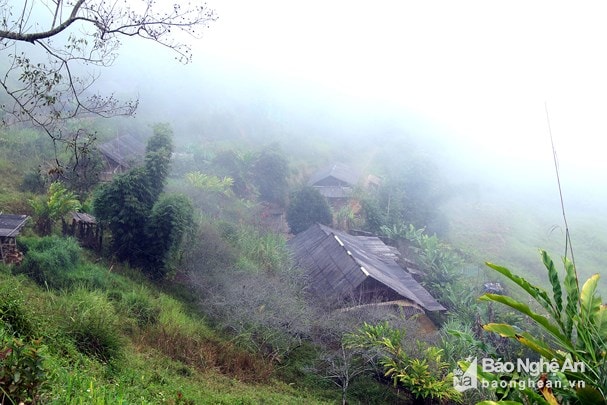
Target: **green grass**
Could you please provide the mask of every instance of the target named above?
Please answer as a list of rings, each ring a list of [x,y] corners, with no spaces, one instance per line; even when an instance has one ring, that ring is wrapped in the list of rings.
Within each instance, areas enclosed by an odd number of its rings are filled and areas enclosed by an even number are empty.
[[[239,348],[213,331],[198,314],[192,313],[188,306],[144,281],[117,273],[122,268],[114,268],[111,273],[107,267],[93,264],[82,258],[63,263],[62,284],[37,283],[22,274],[12,274],[18,269],[2,266],[0,273],[0,289],[3,293],[0,302],[1,349],[12,333],[18,333],[25,339],[40,338],[45,350],[44,365],[47,377],[39,393],[41,402],[55,404],[298,404],[332,403],[316,392],[294,387],[275,378],[271,364]],[[53,244],[48,241],[36,241],[43,244]]]
[[[565,252],[565,233],[562,218],[555,210],[543,212],[539,207],[513,202],[486,201],[473,204],[459,201],[446,206],[447,216],[451,219],[450,230],[447,238],[453,245],[467,252],[476,263],[480,265],[487,261],[507,267],[535,283],[541,284],[547,282],[547,272],[541,261],[539,249],[547,250],[564,276],[561,259]],[[574,252],[580,283],[595,273],[602,273],[604,264],[604,253],[607,249],[606,221],[600,216],[585,216],[572,211],[568,216],[569,228],[573,242]],[[489,281],[496,273],[483,270],[483,280]],[[607,294],[607,280],[598,283],[600,291]]]

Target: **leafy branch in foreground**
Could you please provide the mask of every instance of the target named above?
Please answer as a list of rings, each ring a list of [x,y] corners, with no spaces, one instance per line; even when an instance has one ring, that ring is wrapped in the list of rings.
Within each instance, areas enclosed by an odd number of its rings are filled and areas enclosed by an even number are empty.
[[[483,326],[485,330],[517,341],[549,361],[557,361],[560,371],[556,373],[543,373],[540,378],[564,379],[567,384],[552,384],[559,389],[541,390],[542,399],[539,403],[556,403],[558,397],[564,403],[606,403],[607,369],[606,345],[607,341],[607,305],[603,304],[597,290],[599,274],[592,275],[580,288],[575,267],[567,258],[563,259],[565,274],[562,283],[552,258],[542,249],[541,254],[543,263],[547,270],[551,291],[547,291],[512,273],[509,269],[487,262],[488,266],[506,277],[524,290],[528,296],[542,308],[544,313],[538,312],[525,303],[505,295],[487,294],[480,296],[480,300],[500,303],[509,307],[532,320],[549,339],[535,335],[516,326],[504,323],[490,323]],[[576,364],[580,367],[567,367],[566,364]]]

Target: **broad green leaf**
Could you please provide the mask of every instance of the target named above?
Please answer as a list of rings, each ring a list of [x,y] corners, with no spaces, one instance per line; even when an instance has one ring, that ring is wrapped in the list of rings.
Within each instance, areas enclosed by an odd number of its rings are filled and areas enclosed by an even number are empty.
[[[580,300],[580,314],[584,322],[594,323],[601,307],[601,298],[597,295],[596,290],[600,276],[598,273],[591,276],[584,284],[581,291]]]
[[[486,262],[487,266],[497,271],[511,280],[521,287],[539,303],[543,307],[548,311],[551,316],[556,318],[559,316],[555,312],[551,301],[546,291],[530,283],[523,278],[513,274],[510,270],[504,267],[496,265],[492,263]]]
[[[488,401],[482,401],[477,403],[476,405],[524,405],[523,403],[516,401],[512,401],[508,400],[504,401],[492,401],[486,400]]]
[[[596,315],[594,322],[596,326],[596,331],[599,337],[603,342],[607,341],[607,304],[602,304],[599,309]]]
[[[577,274],[574,266],[567,258],[563,259],[566,272],[566,276],[564,280],[564,284],[567,295],[566,312],[565,325],[567,336],[571,336],[572,334],[574,320],[577,315],[579,300],[579,288]]]
[[[483,325],[483,329],[487,331],[496,333],[503,337],[511,338],[517,340],[522,344],[528,347],[537,353],[548,359],[555,358],[559,360],[563,359],[563,355],[552,349],[544,342],[535,338],[527,332],[517,330],[511,325],[500,323],[491,323]]]
[[[580,404],[587,404],[606,405],[607,402],[601,393],[595,388],[590,386],[585,386],[587,387],[580,388],[576,390],[576,396]]]
[[[478,299],[482,300],[498,302],[508,306],[531,318],[548,332],[556,339],[558,340],[562,347],[568,350],[574,350],[571,341],[564,335],[562,333],[558,327],[550,322],[546,317],[535,312],[530,309],[529,306],[508,296],[493,294],[485,294]]]
[[[541,250],[542,260],[545,266],[548,271],[549,280],[552,286],[553,292],[553,298],[555,306],[556,311],[560,314],[563,308],[562,299],[562,292],[561,285],[558,274],[553,261],[545,250]],[[559,319],[560,322],[560,316]]]

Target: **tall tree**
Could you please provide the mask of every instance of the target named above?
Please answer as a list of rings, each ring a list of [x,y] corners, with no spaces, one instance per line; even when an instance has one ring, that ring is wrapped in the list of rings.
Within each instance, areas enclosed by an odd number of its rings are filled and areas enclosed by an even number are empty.
[[[169,264],[176,261],[179,246],[187,230],[191,227],[193,218],[193,208],[192,204],[188,198],[182,195],[168,194],[162,194],[154,206],[148,219],[145,230],[147,242],[144,247],[146,252],[145,256],[146,264],[144,270],[152,279],[159,279],[165,276],[170,269]]]
[[[95,71],[80,75],[75,72],[87,72],[82,67],[100,68],[110,66],[116,58],[123,38],[137,37],[151,41],[174,50],[179,60],[187,64],[191,58],[190,47],[175,36],[176,32],[184,32],[198,38],[203,30],[216,16],[206,5],[189,2],[184,7],[178,2],[171,4],[154,0],[111,1],[99,0],[27,0],[20,2],[5,0],[0,2],[0,52],[7,63],[2,66],[4,73],[0,74],[0,85],[9,101],[1,106],[16,121],[29,121],[47,133],[55,143],[66,143],[76,155],[88,150],[87,146],[94,141],[94,136],[80,129],[67,129],[65,122],[82,115],[95,115],[105,117],[120,115],[133,115],[139,100],[120,101],[112,95],[103,95],[90,91],[98,75]]]
[[[154,129],[154,134],[148,142],[145,165],[134,169],[117,178],[97,191],[94,201],[95,213],[101,221],[108,223],[112,236],[111,249],[119,260],[125,260],[134,265],[141,265],[146,263],[145,257],[147,253],[145,228],[153,208],[161,193],[168,175],[172,150],[171,131],[166,125],[157,125]]]
[[[262,152],[254,163],[253,168],[254,181],[259,192],[261,198],[269,202],[272,202],[280,205],[284,205],[287,196],[288,188],[288,163],[284,156],[278,151],[273,149],[269,149]]]

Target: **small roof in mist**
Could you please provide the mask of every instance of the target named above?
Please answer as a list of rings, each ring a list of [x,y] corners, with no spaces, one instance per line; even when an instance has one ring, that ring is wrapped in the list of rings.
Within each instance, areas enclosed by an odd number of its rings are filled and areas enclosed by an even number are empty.
[[[342,163],[336,162],[332,164],[321,169],[312,175],[307,185],[314,185],[320,181],[329,177],[332,177],[353,186],[357,185],[360,178],[360,173],[349,166]]]
[[[133,135],[128,134],[117,137],[113,140],[102,144],[98,146],[99,151],[105,156],[124,168],[128,168],[134,162],[141,159],[145,152],[145,144]]]

